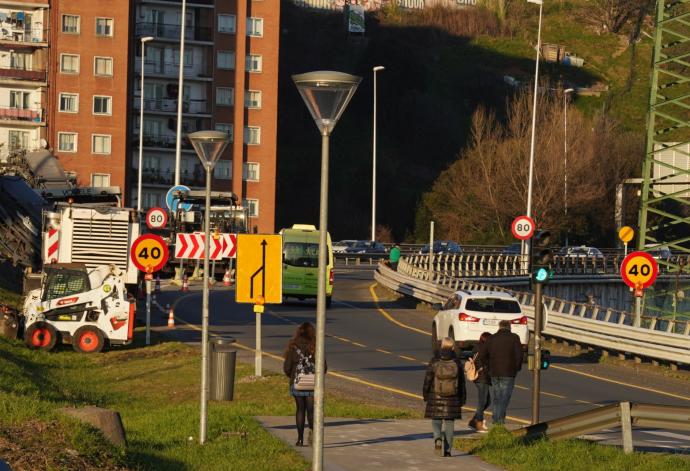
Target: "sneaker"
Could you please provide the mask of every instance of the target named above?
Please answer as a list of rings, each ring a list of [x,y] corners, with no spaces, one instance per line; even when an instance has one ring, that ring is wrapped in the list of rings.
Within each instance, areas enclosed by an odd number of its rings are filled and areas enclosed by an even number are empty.
[[[475,430],[478,430],[478,423],[475,418],[473,418],[469,421],[468,426],[471,428]]]
[[[444,456],[443,444],[443,440],[441,439],[436,439],[434,444],[435,452],[438,456]]]
[[[487,433],[489,429],[486,426],[486,421],[480,421],[482,422],[478,422],[478,424],[477,431],[480,433]]]

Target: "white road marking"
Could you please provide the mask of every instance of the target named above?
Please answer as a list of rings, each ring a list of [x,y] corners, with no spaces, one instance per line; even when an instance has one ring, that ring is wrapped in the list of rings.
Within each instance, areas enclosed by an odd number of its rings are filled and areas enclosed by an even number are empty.
[[[690,441],[690,435],[687,435],[670,432],[664,431],[648,430],[644,430],[641,432],[648,434],[655,435],[663,437],[679,439],[685,441]]]

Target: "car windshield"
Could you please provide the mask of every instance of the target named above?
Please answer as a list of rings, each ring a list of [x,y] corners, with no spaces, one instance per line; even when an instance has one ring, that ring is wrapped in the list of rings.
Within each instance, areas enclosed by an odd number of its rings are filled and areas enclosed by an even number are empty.
[[[492,298],[469,298],[466,303],[466,309],[468,310],[482,312],[507,313],[519,313],[521,312],[519,304],[517,301],[508,299]]]
[[[288,242],[284,244],[283,251],[283,262],[287,265],[299,267],[309,267],[311,268],[318,267],[318,252],[319,244],[314,243]]]

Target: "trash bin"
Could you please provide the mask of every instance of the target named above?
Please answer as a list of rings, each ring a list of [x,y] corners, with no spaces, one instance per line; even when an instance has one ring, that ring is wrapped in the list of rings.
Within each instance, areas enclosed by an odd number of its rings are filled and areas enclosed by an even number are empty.
[[[235,342],[235,339],[216,339],[211,341],[210,356],[210,400],[221,401],[233,401],[236,358],[236,351],[231,344]]]

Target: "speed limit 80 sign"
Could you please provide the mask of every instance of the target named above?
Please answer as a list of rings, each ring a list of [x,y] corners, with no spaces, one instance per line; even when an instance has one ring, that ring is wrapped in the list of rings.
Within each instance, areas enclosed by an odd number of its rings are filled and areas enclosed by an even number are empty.
[[[630,253],[626,256],[621,265],[621,275],[624,282],[630,287],[636,289],[642,289],[647,288],[653,284],[657,277],[658,273],[658,265],[655,259],[648,253],[638,251]]]
[[[511,225],[511,231],[514,237],[520,240],[527,240],[531,238],[533,234],[535,229],[535,225],[534,221],[531,217],[523,215],[524,216],[519,216],[514,219]]]
[[[163,208],[155,207],[148,210],[146,214],[146,223],[149,229],[160,229],[166,226],[168,221],[168,217],[167,213]]]
[[[164,240],[159,236],[152,234],[146,234],[137,238],[131,246],[130,257],[135,266],[140,270],[146,273],[150,273],[158,271],[166,264],[169,256],[169,252],[168,247]]]

